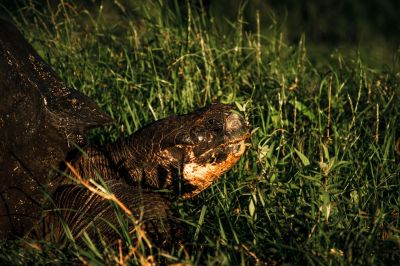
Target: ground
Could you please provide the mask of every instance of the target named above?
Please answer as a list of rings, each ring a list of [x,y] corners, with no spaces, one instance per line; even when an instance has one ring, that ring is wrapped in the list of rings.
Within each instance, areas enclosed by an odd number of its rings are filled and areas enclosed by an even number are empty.
[[[112,126],[90,132],[91,142],[109,141],[133,132],[148,122],[176,113],[185,113],[214,101],[233,104],[245,114],[253,129],[253,135],[246,154],[234,168],[211,187],[192,200],[178,202],[175,207],[189,228],[187,246],[188,254],[183,250],[166,251],[161,254],[149,254],[139,248],[132,253],[133,244],[123,238],[121,251],[116,247],[95,248],[88,240],[86,248],[79,248],[72,243],[68,252],[51,243],[20,244],[2,241],[0,260],[10,264],[43,263],[62,263],[73,260],[89,261],[98,264],[109,262],[138,264],[148,259],[161,257],[169,262],[189,262],[193,264],[219,264],[226,265],[249,264],[393,264],[400,260],[399,212],[400,188],[400,156],[395,144],[400,135],[400,65],[397,57],[385,67],[369,65],[362,58],[369,55],[357,53],[344,55],[335,50],[316,67],[308,58],[306,37],[293,44],[288,44],[274,25],[263,29],[264,34],[243,31],[243,21],[222,22],[199,11],[188,9],[184,16],[165,7],[146,5],[132,13],[123,6],[114,5],[111,12],[98,5],[78,7],[70,1],[61,1],[60,4],[39,9],[28,5],[10,13],[11,18],[43,57],[69,85],[94,99],[117,122]]]

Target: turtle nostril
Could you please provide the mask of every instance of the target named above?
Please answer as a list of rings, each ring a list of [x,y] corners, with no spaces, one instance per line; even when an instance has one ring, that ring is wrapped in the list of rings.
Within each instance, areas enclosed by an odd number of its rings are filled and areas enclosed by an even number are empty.
[[[226,130],[229,132],[233,132],[244,129],[246,124],[242,116],[236,113],[232,113],[227,117],[226,122]]]

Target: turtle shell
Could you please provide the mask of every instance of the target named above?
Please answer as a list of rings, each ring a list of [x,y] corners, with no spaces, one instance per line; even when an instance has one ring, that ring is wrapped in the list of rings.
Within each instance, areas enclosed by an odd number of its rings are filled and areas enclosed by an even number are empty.
[[[41,204],[45,197],[44,191],[51,193],[58,185],[56,176],[58,167],[65,159],[69,151],[73,149],[75,144],[81,145],[85,142],[84,133],[89,129],[111,123],[110,117],[99,108],[95,102],[81,93],[68,87],[34,50],[14,25],[0,18],[0,237],[19,236],[24,234],[41,215]]]

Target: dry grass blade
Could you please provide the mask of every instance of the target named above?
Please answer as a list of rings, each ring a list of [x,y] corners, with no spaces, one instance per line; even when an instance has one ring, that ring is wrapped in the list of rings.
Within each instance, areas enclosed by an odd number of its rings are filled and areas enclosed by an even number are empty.
[[[66,162],[67,167],[70,169],[79,184],[81,184],[90,191],[106,200],[110,200],[117,204],[128,216],[132,216],[132,212],[112,193],[108,192],[105,188],[95,182],[92,179],[84,180],[77,171],[70,163]],[[140,265],[154,265],[151,259],[145,258],[138,251],[143,239],[145,239],[145,232],[141,229],[139,224],[136,223],[134,229],[130,233],[137,231],[138,237],[135,246],[131,249],[127,255],[123,256],[122,246],[122,242],[120,238],[118,241],[118,265],[127,265],[128,261],[133,255],[137,255],[140,259]]]
[[[95,194],[98,195],[106,200],[110,200],[117,204],[128,216],[132,216],[132,212],[126,207],[124,203],[123,203],[112,193],[108,192],[102,187],[98,184],[93,181],[92,179],[84,180],[72,165],[68,162],[66,162],[67,167],[69,168],[74,175],[77,181],[85,187],[90,191]],[[96,187],[92,186],[92,184],[96,186]]]
[[[123,263],[126,264],[129,259],[135,254],[139,254],[137,253],[139,246],[140,248],[140,243],[142,243],[142,240],[144,236],[144,231],[142,230],[138,230],[136,229],[140,229],[138,225],[136,225],[135,228],[139,235],[138,238],[136,245],[135,245],[123,259]]]

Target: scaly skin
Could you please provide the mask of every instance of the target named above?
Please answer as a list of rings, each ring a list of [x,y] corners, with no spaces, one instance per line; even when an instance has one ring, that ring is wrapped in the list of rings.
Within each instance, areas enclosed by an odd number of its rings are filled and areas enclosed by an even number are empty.
[[[242,117],[231,111],[231,106],[222,104],[213,104],[192,114],[170,117],[155,122],[145,127],[126,139],[121,139],[114,143],[100,147],[92,146],[85,149],[85,155],[80,157],[73,165],[82,177],[97,179],[99,175],[105,180],[118,180],[134,186],[150,189],[161,189],[166,188],[176,193],[180,192],[186,199],[194,196],[206,188],[215,180],[234,165],[240,158],[245,149],[245,140],[249,135],[247,126]],[[180,191],[175,190],[180,187]]]

